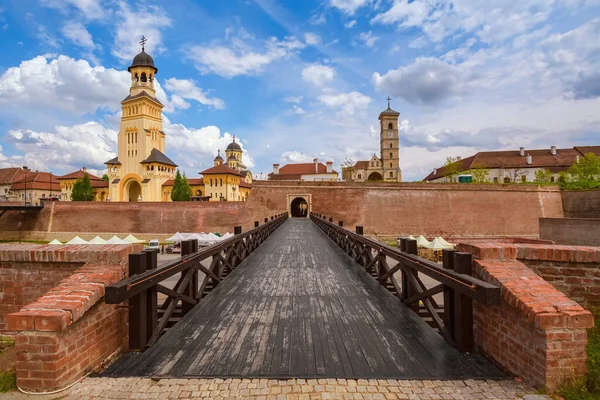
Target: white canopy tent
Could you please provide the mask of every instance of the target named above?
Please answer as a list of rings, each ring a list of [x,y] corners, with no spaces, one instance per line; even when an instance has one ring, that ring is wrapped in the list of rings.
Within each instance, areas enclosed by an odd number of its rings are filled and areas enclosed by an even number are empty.
[[[180,242],[187,239],[184,235],[178,232],[177,231],[174,235],[166,239],[165,240],[165,241],[172,242]]]
[[[412,240],[416,240],[416,238],[412,235],[410,235],[406,238]]]
[[[454,247],[454,244],[448,242],[443,238],[440,236],[439,236],[435,239],[438,239],[440,243],[447,246],[451,246]]]
[[[51,241],[47,244],[54,245],[62,245],[63,243],[56,239],[55,239]]]
[[[75,237],[68,241],[66,244],[74,245],[75,244],[88,244],[88,242],[78,236],[75,236]]]
[[[146,241],[138,239],[134,236],[131,234],[128,235],[128,236],[123,239],[123,240],[133,244],[143,243]]]
[[[436,238],[427,246],[425,246],[429,249],[434,250],[440,250],[453,248],[454,247],[450,245],[446,245],[440,242],[438,238]]]
[[[132,244],[128,242],[122,239],[121,239],[115,235],[108,240],[107,240],[106,244]]]
[[[97,236],[88,242],[90,244],[99,244],[97,245],[106,244],[107,242],[107,241],[98,236]]]
[[[430,243],[423,235],[421,235],[416,239],[417,241],[417,246],[420,247],[428,247]]]

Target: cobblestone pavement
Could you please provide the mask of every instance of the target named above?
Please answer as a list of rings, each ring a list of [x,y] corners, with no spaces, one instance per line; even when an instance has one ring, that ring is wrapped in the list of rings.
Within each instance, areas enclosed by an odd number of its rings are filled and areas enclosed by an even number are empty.
[[[52,397],[64,399],[182,399],[194,398],[217,399],[311,400],[316,399],[409,399],[413,400],[456,399],[474,400],[485,399],[520,399],[525,394],[535,391],[513,380],[495,381],[479,381],[475,380],[457,381],[374,380],[318,379],[301,379],[279,380],[255,379],[171,379],[155,380],[144,378],[87,378],[69,390]],[[26,397],[12,397],[16,399]]]

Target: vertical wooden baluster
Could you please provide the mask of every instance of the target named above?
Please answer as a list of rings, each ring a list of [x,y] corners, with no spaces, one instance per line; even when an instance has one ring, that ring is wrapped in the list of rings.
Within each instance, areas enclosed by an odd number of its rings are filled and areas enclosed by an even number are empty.
[[[444,325],[448,331],[451,335],[454,340],[454,322],[455,318],[454,305],[454,292],[449,286],[444,286],[444,319]],[[450,270],[454,270],[454,254],[458,251],[453,249],[444,249],[442,254],[443,268]]]
[[[154,285],[147,290],[147,314],[146,343],[152,335],[158,324],[158,294],[157,285]],[[146,252],[146,271],[155,270],[157,267],[157,260],[158,250],[150,250]]]
[[[473,349],[473,300],[465,295],[455,292],[454,295],[454,313],[455,317],[454,326],[454,338],[457,349],[462,352],[471,352]],[[468,275],[472,275],[472,256],[470,253],[456,252],[454,255],[454,268],[455,272]]]
[[[147,342],[147,291],[143,291],[129,299],[129,347],[133,350],[143,350]],[[129,277],[145,272],[146,266],[146,253],[129,254]]]
[[[413,272],[408,270],[410,269],[407,266],[406,271],[402,270],[402,290],[405,297],[403,298],[408,298],[412,296],[415,292],[409,282],[407,274]],[[405,253],[413,255],[417,255],[418,253],[417,243],[416,240],[409,239],[405,239],[404,243],[405,249]],[[413,311],[418,311],[419,306],[417,302],[416,304],[409,305]]]
[[[189,255],[193,253],[193,245],[191,240],[186,240],[181,242],[181,256],[182,258]],[[194,283],[194,276],[192,278],[183,291],[184,294],[193,298],[195,297],[194,290],[193,281]],[[184,315],[192,309],[193,305],[183,301],[181,301],[182,313]],[[186,269],[181,272],[182,276],[184,276],[190,271]],[[197,270],[193,273],[196,277],[196,284],[197,282]]]

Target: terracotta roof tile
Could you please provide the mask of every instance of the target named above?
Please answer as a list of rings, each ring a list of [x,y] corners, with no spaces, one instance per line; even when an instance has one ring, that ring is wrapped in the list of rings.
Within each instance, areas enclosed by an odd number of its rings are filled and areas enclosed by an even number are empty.
[[[226,165],[225,164],[221,164],[207,169],[199,173],[204,175],[213,174],[228,174],[232,175],[241,176],[241,175],[237,170],[230,168]]]
[[[176,164],[164,154],[154,147],[151,151],[150,155],[144,160],[140,162],[141,164],[150,163],[159,163],[175,167],[177,167],[177,164]]]
[[[47,172],[28,172],[25,180],[25,174],[22,179],[14,182],[11,186],[11,190],[24,190],[25,188],[30,189],[61,191],[60,184],[57,176],[55,176]]]
[[[83,178],[86,172],[87,171],[79,170],[68,174],[58,177],[59,180],[74,179]],[[95,180],[98,181],[102,180],[102,179],[88,172],[88,176],[91,182]]]
[[[243,181],[241,181],[239,185],[241,187],[246,188],[250,188],[252,187],[251,184],[249,184]]]
[[[299,163],[297,164],[287,164],[279,168],[279,176],[285,176],[285,179],[291,179],[292,176],[297,178],[292,179],[299,179],[301,175],[307,175],[316,174],[315,169],[315,163]],[[322,163],[318,163],[318,174],[327,174],[327,167]],[[332,171],[332,173],[337,173],[336,171]],[[276,176],[271,173],[270,175]]]
[[[109,182],[105,181],[100,179],[101,180],[92,180],[91,183],[92,188],[108,188],[109,186]]]
[[[357,161],[354,166],[353,168],[356,169],[367,169],[369,166],[369,161]]]
[[[23,178],[25,174],[22,168],[18,168],[4,168],[0,169],[0,184],[7,184],[12,183],[18,180]]]

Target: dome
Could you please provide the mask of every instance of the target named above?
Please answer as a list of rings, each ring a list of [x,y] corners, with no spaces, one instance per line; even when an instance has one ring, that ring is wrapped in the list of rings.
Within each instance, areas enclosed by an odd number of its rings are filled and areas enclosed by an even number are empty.
[[[241,148],[239,144],[235,142],[235,138],[233,141],[233,142],[228,145],[226,149],[228,151],[241,151]]]
[[[234,155],[230,155],[228,158],[228,161],[237,161],[237,159]]]
[[[220,155],[219,153],[214,159],[214,161],[223,161],[223,159]]]
[[[154,63],[153,58],[147,53],[143,50],[141,52],[134,57],[132,64],[128,69],[128,71],[131,71],[131,68],[136,67],[150,67],[154,68],[155,72],[155,73],[159,70],[155,67]]]

